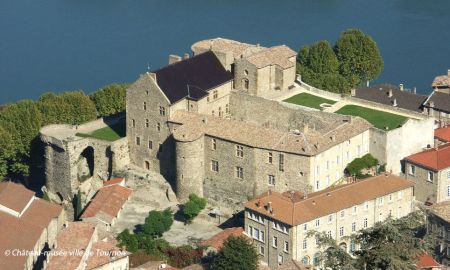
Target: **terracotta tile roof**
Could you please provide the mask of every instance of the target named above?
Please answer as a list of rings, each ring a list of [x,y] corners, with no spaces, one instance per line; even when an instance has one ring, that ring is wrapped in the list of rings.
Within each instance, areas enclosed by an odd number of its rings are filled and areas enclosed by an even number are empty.
[[[125,179],[123,178],[116,178],[103,182],[103,185],[104,187],[113,185],[120,184],[123,182],[124,182]]]
[[[23,250],[33,250],[44,230],[50,223],[53,218],[57,218],[60,214],[63,208],[40,199],[35,199],[22,216],[18,218],[9,214],[0,211],[0,226],[2,230],[0,234],[0,269],[23,269],[27,258],[26,256],[5,256],[5,251],[14,249]]]
[[[266,128],[255,124],[242,121],[233,120],[182,111],[176,111],[171,117],[170,121],[181,124],[173,133],[174,138],[179,141],[193,141],[205,134],[215,137],[262,149],[271,149],[283,152],[294,153],[302,155],[314,155],[320,153],[369,129],[373,126],[362,118],[357,117],[353,117],[348,121],[349,117],[344,118],[329,125],[331,127],[329,131],[321,132],[311,129],[297,134],[287,131],[271,128]]]
[[[281,46],[276,46],[265,49],[253,54],[246,58],[249,62],[253,64],[258,68],[262,68],[271,65],[276,65],[284,69],[294,67],[296,63],[295,60],[290,62],[289,58],[294,57],[298,54],[288,47],[284,45],[279,45]]]
[[[207,95],[209,90],[232,80],[232,74],[224,68],[219,60],[213,52],[209,51],[194,56],[190,58],[174,63],[152,72],[156,75],[156,81],[158,85],[172,104],[188,96],[188,84],[189,86],[189,97],[193,99],[197,100]],[[144,78],[151,75],[143,74]]]
[[[237,237],[243,235],[244,231],[242,227],[234,227],[232,228],[227,228],[208,239],[206,240],[201,242],[201,246],[211,247],[217,250],[220,250],[224,243],[226,239],[227,239],[232,235]]]
[[[312,267],[306,266],[300,262],[295,260],[290,260],[290,261],[283,264],[276,268],[276,270],[307,270],[312,269]]]
[[[34,196],[34,192],[27,189],[22,185],[11,182],[0,182],[0,204],[17,212],[22,212],[25,207]]]
[[[418,112],[422,112],[422,105],[427,98],[427,96],[415,94],[405,90],[401,91],[399,87],[397,86],[386,84],[374,85],[376,86],[360,88],[355,90],[355,97],[357,98],[366,100],[386,105],[393,106],[395,100],[397,107]],[[388,96],[391,90],[392,96]]]
[[[91,242],[95,232],[95,224],[87,222],[70,222],[67,227],[60,232],[57,237],[57,247],[50,254],[49,261],[46,270],[68,270],[77,269],[81,262],[82,254],[75,253],[86,251],[89,244]],[[52,256],[52,254],[66,254],[61,256]]]
[[[432,87],[434,88],[435,87],[440,88],[449,87],[450,85],[450,70],[447,75],[443,75],[437,76],[435,77],[432,83]]]
[[[440,146],[436,149],[437,148],[431,148],[427,150],[414,154],[405,158],[406,161],[413,163],[417,165],[425,167],[432,170],[437,171],[450,167],[450,145],[446,144]]]
[[[445,201],[433,205],[431,208],[431,210],[433,213],[449,223],[450,223],[450,201]]]
[[[241,58],[241,56],[246,56],[266,48],[256,45],[250,44],[228,39],[220,38],[215,38],[213,39],[203,40],[195,43],[191,46],[194,51],[199,49],[204,50],[208,50],[224,52],[231,51],[235,59]]]
[[[277,192],[270,191],[263,194],[257,198],[250,201],[245,204],[246,208],[293,226],[307,222],[326,215],[340,211],[376,198],[414,186],[413,182],[390,174],[385,175],[381,175],[369,178],[353,183],[326,189],[318,192],[309,194],[307,198],[297,199],[291,199],[289,193],[281,194]],[[268,202],[271,202],[273,211],[271,215],[268,209]]]
[[[444,142],[450,142],[450,126],[448,126],[444,127],[435,129],[434,133],[434,137]]]
[[[80,218],[96,217],[108,223],[112,221],[116,217],[126,201],[127,201],[132,191],[131,189],[117,185],[110,185],[100,189],[95,196],[87,206]]]
[[[436,262],[436,261],[433,257],[426,253],[425,253],[420,256],[416,265],[417,268],[420,269],[436,268],[440,268],[441,266],[440,264]]]
[[[120,259],[129,255],[130,253],[122,250],[116,246],[117,242],[116,241],[106,242],[100,241],[93,244],[91,249],[92,253],[88,260],[86,269],[88,270],[96,268],[109,263]]]

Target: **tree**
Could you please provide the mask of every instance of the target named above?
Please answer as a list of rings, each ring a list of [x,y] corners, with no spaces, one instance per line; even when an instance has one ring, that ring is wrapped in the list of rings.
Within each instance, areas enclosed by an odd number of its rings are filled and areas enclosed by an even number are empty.
[[[118,246],[122,248],[126,248],[128,251],[133,252],[137,252],[139,248],[138,243],[139,245],[137,237],[133,234],[132,235],[128,229],[126,229],[120,233],[117,237],[118,242]]]
[[[0,125],[0,182],[8,173],[8,169],[9,167],[8,160],[10,160],[14,152],[13,146],[12,143],[12,138],[10,133],[2,127]]]
[[[345,270],[358,270],[355,267],[355,260],[344,250],[336,244],[336,240],[330,237],[324,232],[320,233],[315,231],[311,231],[308,235],[308,237],[314,236],[316,238],[319,248],[323,248],[325,250],[319,259],[322,261],[325,268]]]
[[[338,71],[339,64],[335,54],[331,46],[328,41],[322,40],[310,46],[307,50],[308,54],[307,55],[306,63],[306,67],[310,69],[315,73],[324,74],[336,74]]]
[[[211,270],[256,270],[258,267],[258,257],[257,252],[254,246],[244,237],[240,237],[230,236],[224,243],[221,249],[213,258],[211,266]]]
[[[97,115],[96,107],[92,100],[81,91],[73,91],[69,92],[65,92],[60,94],[46,93],[41,96],[38,102],[39,108],[43,116],[43,125],[54,124],[70,124],[75,125],[84,123],[96,119]]]
[[[173,215],[172,211],[168,208],[163,211],[158,211],[154,210],[150,211],[148,216],[145,220],[145,222],[143,226],[143,233],[154,238],[155,237],[161,237],[164,232],[168,231],[173,223]]]
[[[197,195],[193,193],[189,195],[189,200],[187,201],[183,207],[183,214],[186,218],[188,222],[191,222],[206,206],[207,202],[205,198],[201,198],[197,196]]]
[[[29,176],[30,152],[31,143],[36,136],[37,136],[42,123],[42,118],[40,112],[34,101],[28,100],[23,100],[14,104],[10,104],[3,107],[0,112],[0,126],[3,130],[2,134],[0,134],[5,140],[4,145],[6,145],[6,152],[2,152],[0,155],[3,159],[3,167],[6,163],[6,169],[8,173],[13,173],[22,176]]]
[[[339,61],[339,73],[347,79],[351,87],[357,86],[367,81],[373,80],[379,76],[383,68],[384,63],[377,45],[371,37],[358,29],[348,29],[342,33],[336,42],[335,49],[336,56]]]
[[[126,90],[129,85],[127,84],[111,84],[100,89],[96,91],[90,95],[91,100],[93,101],[96,107],[99,116],[101,117],[116,114],[125,111],[126,105]]]
[[[318,74],[320,75],[316,75],[316,79],[314,81],[314,85],[319,88],[330,92],[344,94],[349,94],[350,92],[350,87],[347,81],[344,77],[339,74]]]

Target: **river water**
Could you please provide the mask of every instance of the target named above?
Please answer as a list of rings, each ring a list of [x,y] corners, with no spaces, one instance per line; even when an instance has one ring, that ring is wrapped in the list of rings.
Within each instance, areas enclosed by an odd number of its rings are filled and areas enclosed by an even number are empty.
[[[358,27],[372,36],[380,47],[385,63],[385,69],[377,81],[397,84],[403,82],[408,89],[417,86],[419,92],[428,94],[433,76],[445,74],[450,66],[450,1],[446,0],[279,0],[226,0],[24,0],[5,0],[0,2],[0,104],[26,98],[37,98],[42,92],[81,89],[90,92],[106,84],[114,82],[132,82],[149,67],[155,69],[166,64],[169,53],[182,54],[190,51],[190,45],[198,40],[219,36],[267,46],[285,44],[296,50],[301,46],[325,38],[334,44],[341,31],[351,27]]]

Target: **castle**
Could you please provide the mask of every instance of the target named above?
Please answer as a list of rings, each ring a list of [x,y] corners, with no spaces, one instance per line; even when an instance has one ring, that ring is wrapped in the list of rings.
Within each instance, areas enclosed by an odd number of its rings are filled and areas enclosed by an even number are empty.
[[[126,111],[126,138],[113,142],[103,142],[97,139],[77,137],[75,130],[88,130],[92,124],[88,124],[74,128],[55,126],[46,127],[41,130],[41,137],[46,143],[46,161],[47,189],[54,194],[60,194],[61,200],[69,200],[84,183],[80,183],[80,171],[85,163],[92,164],[84,174],[94,179],[101,175],[110,176],[111,172],[131,164],[142,169],[159,172],[172,184],[179,199],[184,201],[191,192],[206,197],[212,205],[221,206],[230,209],[242,209],[244,202],[269,189],[281,192],[289,190],[300,190],[305,193],[320,190],[343,181],[345,166],[355,158],[370,152],[385,159],[389,138],[362,118],[288,107],[272,99],[289,93],[298,87],[296,80],[296,52],[284,45],[268,48],[221,38],[199,41],[192,45],[192,56],[169,56],[169,65],[155,71],[143,73],[127,90]],[[406,135],[418,145],[422,145],[429,136],[413,137]],[[98,180],[92,180],[92,187],[98,186]],[[404,136],[403,131],[394,131],[400,135]],[[103,125],[99,119],[97,125]]]

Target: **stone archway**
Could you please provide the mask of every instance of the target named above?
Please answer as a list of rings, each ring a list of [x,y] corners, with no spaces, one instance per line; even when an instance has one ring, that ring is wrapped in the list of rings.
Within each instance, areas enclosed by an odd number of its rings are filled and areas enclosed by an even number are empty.
[[[88,179],[92,177],[94,174],[95,165],[94,162],[94,149],[92,146],[88,146],[83,150],[78,159],[76,164],[77,170],[77,177],[78,181],[83,182]]]

